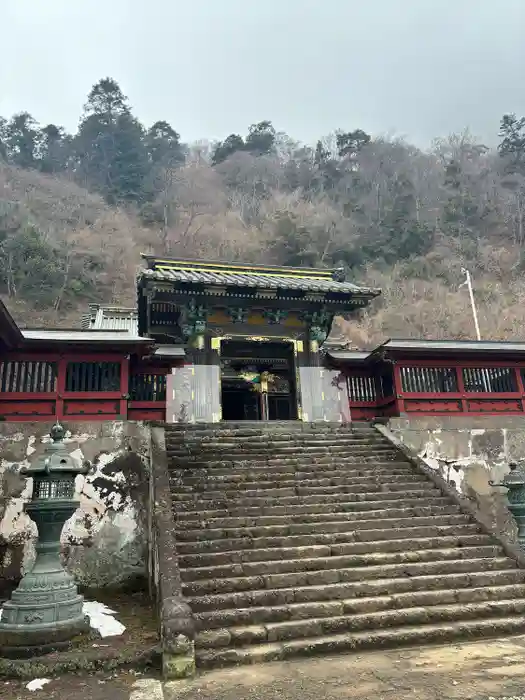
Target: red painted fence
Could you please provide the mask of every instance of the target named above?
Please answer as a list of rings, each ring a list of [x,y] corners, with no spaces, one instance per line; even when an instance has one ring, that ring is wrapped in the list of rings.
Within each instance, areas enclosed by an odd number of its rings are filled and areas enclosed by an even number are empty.
[[[127,419],[138,420],[163,420],[165,415],[166,383],[165,376],[169,368],[130,368],[129,357],[121,354],[73,354],[69,355],[18,353],[4,356],[0,364],[0,419],[10,421],[97,420]]]
[[[394,374],[398,412],[409,414],[467,414],[472,415],[495,414],[520,414],[525,412],[525,362],[512,363],[491,361],[462,363],[455,367],[448,362],[412,360],[408,362],[400,362],[394,366]]]
[[[12,353],[3,356],[0,362],[0,420],[13,421],[93,420],[165,420],[167,377],[172,367],[130,361],[129,356],[116,353],[84,354],[72,353]],[[379,362],[368,366],[344,368],[352,420],[363,420],[403,414],[435,415],[525,414],[525,362],[427,360],[398,358],[395,363]]]

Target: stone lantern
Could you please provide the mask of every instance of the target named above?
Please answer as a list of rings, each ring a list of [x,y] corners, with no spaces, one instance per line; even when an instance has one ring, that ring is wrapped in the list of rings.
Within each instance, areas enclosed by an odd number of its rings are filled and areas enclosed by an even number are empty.
[[[518,530],[518,541],[521,547],[525,550],[525,467],[514,462],[509,463],[510,471],[503,479],[500,483],[488,482],[493,486],[504,486],[507,490],[507,495],[508,507],[516,523]]]
[[[9,601],[4,604],[0,624],[0,655],[15,656],[48,651],[66,644],[75,636],[89,629],[89,618],[83,615],[83,597],[79,594],[73,578],[63,567],[60,560],[60,537],[64,524],[74,514],[80,503],[74,500],[75,488],[75,479],[78,474],[86,474],[88,470],[69,454],[63,441],[65,430],[57,423],[50,432],[52,441],[45,446],[44,454],[29,467],[21,470],[21,474],[33,477],[32,499],[23,508],[37,526],[36,558],[32,568],[23,578]]]

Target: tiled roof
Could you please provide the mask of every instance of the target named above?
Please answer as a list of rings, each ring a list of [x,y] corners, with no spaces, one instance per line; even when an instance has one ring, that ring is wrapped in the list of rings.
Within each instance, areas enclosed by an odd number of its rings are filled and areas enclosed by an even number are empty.
[[[125,331],[83,330],[51,329],[33,329],[29,330],[22,330],[22,335],[25,341],[54,341],[87,342],[91,343],[96,342],[113,342],[117,344],[124,343],[126,344],[152,342],[149,338],[145,338]]]
[[[201,284],[213,286],[230,286],[271,290],[293,290],[312,293],[337,293],[361,295],[372,297],[380,295],[380,290],[361,287],[350,282],[335,279],[339,271],[289,268],[268,268],[253,266],[223,266],[201,263],[167,262],[155,262],[153,268],[141,271],[141,278],[187,284]]]
[[[352,361],[363,362],[369,358],[371,354],[370,351],[339,350],[334,350],[328,349],[327,353],[332,359],[340,361]]]
[[[134,335],[138,335],[138,322],[136,309],[119,307],[90,305],[90,312],[84,315],[82,319],[82,328],[93,330],[103,330],[126,331]]]
[[[390,350],[416,351],[421,352],[437,351],[444,352],[450,351],[479,352],[488,353],[492,352],[503,353],[525,353],[525,342],[519,341],[485,341],[463,340],[444,340],[392,339],[387,341],[377,348],[376,351],[381,349]]]

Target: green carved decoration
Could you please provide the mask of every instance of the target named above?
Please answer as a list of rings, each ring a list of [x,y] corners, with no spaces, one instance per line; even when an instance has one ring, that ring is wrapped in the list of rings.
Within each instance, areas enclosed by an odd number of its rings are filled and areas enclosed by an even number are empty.
[[[231,319],[234,324],[243,324],[247,322],[248,317],[249,313],[249,309],[238,307],[228,307],[228,313]]]
[[[264,317],[268,322],[268,323],[272,325],[276,325],[282,323],[286,319],[288,315],[288,311],[281,309],[268,309],[263,312]]]
[[[327,330],[321,327],[316,325],[311,325],[309,331],[309,335],[310,339],[317,342],[321,345],[326,339],[328,334]]]
[[[195,337],[202,336],[206,331],[208,310],[202,305],[198,305],[195,299],[191,299],[181,310],[181,327],[183,334],[186,339],[190,339]]]
[[[319,346],[325,341],[330,331],[334,315],[335,314],[324,309],[320,309],[312,312],[307,312],[302,315],[302,319],[306,321],[308,325],[310,339],[312,350],[317,350]]]
[[[83,597],[79,594],[73,578],[63,567],[60,558],[60,537],[65,522],[74,514],[80,503],[74,499],[76,475],[87,473],[87,469],[69,454],[63,441],[64,429],[58,424],[51,429],[52,441],[46,445],[44,454],[25,470],[21,470],[21,474],[33,477],[33,491],[31,501],[26,504],[24,510],[35,523],[38,530],[35,561],[31,570],[25,574],[10,600],[4,604],[2,618],[0,622],[0,655],[22,655],[34,649],[45,651],[67,643],[72,638],[89,629],[89,619],[83,615]]]

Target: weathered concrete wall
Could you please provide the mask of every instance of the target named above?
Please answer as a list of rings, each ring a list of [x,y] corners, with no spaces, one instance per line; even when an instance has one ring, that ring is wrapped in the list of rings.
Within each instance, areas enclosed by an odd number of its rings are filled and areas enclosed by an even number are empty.
[[[461,416],[423,417],[413,416],[389,419],[389,429],[401,440],[421,457],[430,466],[438,471],[445,480],[454,485],[459,492],[476,503],[480,510],[491,518],[493,525],[501,532],[515,539],[515,526],[506,506],[505,490],[492,488],[488,481],[500,482],[509,469],[509,462],[525,460],[525,416],[493,416],[465,417]]]
[[[81,422],[64,424],[67,431],[65,440],[71,454],[83,462],[88,460],[92,466],[87,476],[78,476],[76,480],[76,497],[81,503],[74,516],[66,523],[62,536],[64,561],[79,583],[92,587],[129,585],[132,581],[146,574],[147,540],[148,524],[147,515],[149,480],[149,428],[141,423],[107,421],[95,423]],[[49,437],[50,423],[2,423],[0,427],[0,584],[16,581],[33,560],[36,527],[22,509],[32,490],[32,479],[22,478],[18,472],[40,453]]]

